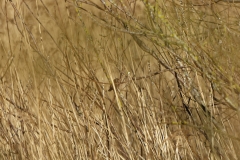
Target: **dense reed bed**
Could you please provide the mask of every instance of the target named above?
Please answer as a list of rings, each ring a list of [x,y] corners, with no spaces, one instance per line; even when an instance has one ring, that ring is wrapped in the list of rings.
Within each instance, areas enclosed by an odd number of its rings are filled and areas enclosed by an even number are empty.
[[[46,1],[14,0],[1,2],[0,44],[0,81],[0,159],[8,159],[142,159],[170,159],[239,159],[239,97],[240,93],[239,78],[240,23],[239,18],[239,4],[232,1],[204,1],[184,0],[180,1],[160,0],[125,0],[121,1],[113,0],[72,0],[64,1],[50,0]]]

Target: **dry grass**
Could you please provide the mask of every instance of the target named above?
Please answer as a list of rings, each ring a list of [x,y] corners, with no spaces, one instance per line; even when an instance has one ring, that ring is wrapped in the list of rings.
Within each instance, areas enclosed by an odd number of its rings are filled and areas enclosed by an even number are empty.
[[[71,1],[37,0],[13,0],[1,2],[0,50],[1,54],[0,67],[1,74],[0,93],[0,159],[170,159],[239,159],[239,96],[240,92],[239,79],[239,23],[239,4],[226,2],[192,1],[188,0],[178,1],[161,0],[157,1],[129,0],[119,1],[76,0]]]

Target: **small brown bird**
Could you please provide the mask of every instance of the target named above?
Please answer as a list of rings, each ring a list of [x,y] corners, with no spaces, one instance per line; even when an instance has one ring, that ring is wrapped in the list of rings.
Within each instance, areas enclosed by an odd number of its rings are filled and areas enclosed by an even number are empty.
[[[120,85],[121,81],[119,78],[115,78],[113,81],[116,88]],[[114,89],[113,84],[111,84],[108,91],[112,91]]]

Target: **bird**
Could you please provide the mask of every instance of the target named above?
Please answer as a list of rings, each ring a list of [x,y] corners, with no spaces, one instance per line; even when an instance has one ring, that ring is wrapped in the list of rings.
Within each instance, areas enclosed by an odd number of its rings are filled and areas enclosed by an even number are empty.
[[[121,82],[121,79],[119,78],[115,78],[113,81],[113,82],[115,86],[116,89],[120,84]],[[112,91],[114,89],[113,84],[111,84],[108,91]]]

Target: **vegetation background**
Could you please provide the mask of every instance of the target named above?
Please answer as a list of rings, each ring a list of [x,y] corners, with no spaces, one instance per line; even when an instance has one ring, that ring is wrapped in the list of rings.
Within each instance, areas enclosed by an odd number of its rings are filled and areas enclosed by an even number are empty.
[[[239,121],[240,93],[239,79],[240,5],[234,1],[160,0],[44,0],[5,0],[0,3],[0,120],[0,159],[142,159],[240,159],[239,133],[240,129]]]

